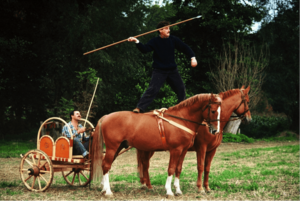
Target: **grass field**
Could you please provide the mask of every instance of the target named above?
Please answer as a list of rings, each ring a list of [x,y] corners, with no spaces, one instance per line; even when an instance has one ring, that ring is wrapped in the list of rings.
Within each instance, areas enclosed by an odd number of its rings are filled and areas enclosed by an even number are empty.
[[[198,193],[196,185],[197,175],[195,152],[189,152],[186,157],[184,163],[180,181],[181,188],[183,195],[179,197],[174,197],[174,200],[299,200],[299,141],[290,142],[286,142],[256,142],[251,144],[239,143],[222,143],[219,148],[213,161],[209,180],[212,192],[206,195]],[[100,194],[101,190],[99,182],[93,182],[90,187],[73,187],[67,185],[60,173],[55,173],[55,177],[50,187],[46,192],[40,193],[29,192],[20,179],[18,169],[21,158],[6,158],[5,149],[0,148],[1,152],[0,167],[4,172],[0,174],[0,200],[41,200],[45,199],[50,200],[98,200],[102,199],[117,200],[160,200],[165,199],[165,191],[164,187],[167,176],[167,171],[169,152],[158,152],[152,157],[149,173],[154,190],[150,191],[141,189],[136,171],[136,154],[135,150],[131,150],[118,158],[113,164],[110,174],[110,182],[112,190],[114,194],[114,198],[106,198]],[[28,149],[36,149],[35,145],[33,146],[19,143],[14,145],[19,148],[29,146]],[[18,155],[18,151],[12,151],[9,153],[15,157]]]

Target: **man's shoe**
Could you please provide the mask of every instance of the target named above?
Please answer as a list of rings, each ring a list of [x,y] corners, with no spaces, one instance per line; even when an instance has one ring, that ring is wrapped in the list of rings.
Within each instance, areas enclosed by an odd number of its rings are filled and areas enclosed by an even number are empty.
[[[89,157],[89,152],[87,150],[87,154],[83,157],[86,159],[90,158]]]
[[[140,109],[138,108],[136,108],[132,111],[135,113],[140,113]]]

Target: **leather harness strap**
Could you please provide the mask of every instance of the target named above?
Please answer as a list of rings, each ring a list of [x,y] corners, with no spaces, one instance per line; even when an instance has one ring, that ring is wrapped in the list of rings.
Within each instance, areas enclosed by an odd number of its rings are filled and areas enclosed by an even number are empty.
[[[160,117],[159,119],[157,115],[156,118],[158,123],[158,127],[160,134],[163,146],[166,151],[167,149],[167,145],[166,141],[165,132],[164,128],[163,121]],[[157,114],[159,115],[163,115],[162,112],[161,114]]]
[[[154,110],[153,113],[155,115],[159,118],[164,120],[171,124],[172,125],[181,129],[191,134],[192,135],[196,135],[197,133],[188,128],[177,123],[171,120],[169,120],[163,117],[163,113],[168,109],[165,108],[163,108],[159,110]]]

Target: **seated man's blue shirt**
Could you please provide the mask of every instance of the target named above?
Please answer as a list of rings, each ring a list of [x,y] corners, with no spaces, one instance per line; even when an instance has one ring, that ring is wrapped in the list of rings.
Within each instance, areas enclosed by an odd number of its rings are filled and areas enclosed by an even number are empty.
[[[73,136],[73,138],[77,138],[81,141],[83,135],[86,135],[85,134],[84,132],[82,136],[81,134],[78,134],[77,130],[75,128],[70,121],[68,124],[70,126]],[[69,130],[67,126],[67,125],[65,125],[62,130],[62,134],[66,136],[67,138],[71,138],[71,133],[70,135]],[[84,127],[80,124],[78,124],[78,129],[82,128]]]

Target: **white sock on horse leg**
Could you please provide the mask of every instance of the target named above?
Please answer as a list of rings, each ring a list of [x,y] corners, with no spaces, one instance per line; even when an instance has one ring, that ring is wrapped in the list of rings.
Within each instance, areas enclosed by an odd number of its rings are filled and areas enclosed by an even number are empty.
[[[179,178],[175,177],[174,182],[174,186],[176,190],[175,194],[179,194],[182,195],[182,192],[180,188],[180,184],[179,180],[180,182]]]
[[[106,173],[103,177],[103,187],[102,192],[106,191],[105,195],[112,195],[113,193],[111,191],[109,181],[109,173]]]
[[[175,196],[174,195],[171,188],[171,184],[173,175],[170,176],[168,176],[166,182],[165,188],[167,192],[166,194],[169,195]]]

